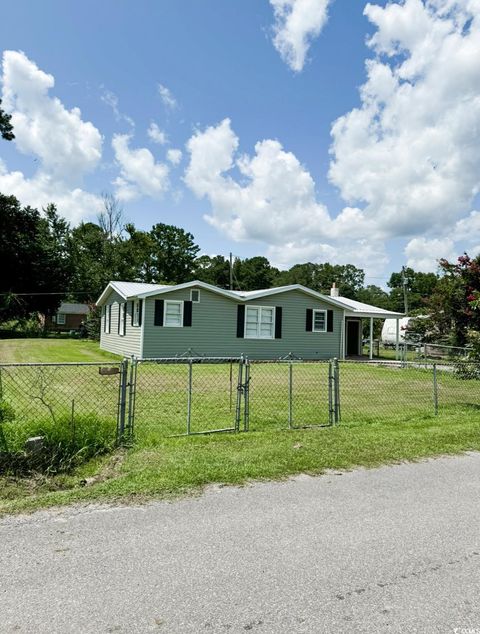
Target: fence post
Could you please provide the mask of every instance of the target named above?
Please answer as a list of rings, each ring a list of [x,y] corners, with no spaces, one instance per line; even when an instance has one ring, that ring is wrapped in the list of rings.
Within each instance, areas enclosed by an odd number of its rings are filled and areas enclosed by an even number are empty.
[[[329,425],[334,425],[333,402],[333,375],[332,360],[329,360],[328,371],[328,396],[329,408],[328,406],[329,412]]]
[[[339,362],[337,358],[333,359],[334,373],[334,411],[335,423],[339,424],[341,420],[340,390],[340,379]]]
[[[133,437],[134,425],[135,411],[136,389],[137,365],[137,360],[133,354],[131,358],[130,371],[129,387],[128,406],[128,411],[127,428],[129,437],[132,438]]]
[[[244,391],[243,377],[243,373],[245,362],[242,354],[242,356],[238,366],[237,391],[236,403],[235,414],[235,430],[237,433],[240,429],[241,407],[242,391]],[[244,430],[245,428],[245,419],[244,421]]]
[[[438,414],[438,391],[437,370],[437,365],[435,362],[433,365],[433,395],[434,413],[436,417]]]
[[[289,405],[288,418],[289,428],[291,429],[293,425],[293,364],[290,360],[289,365],[289,402],[288,400]]]
[[[188,375],[188,382],[187,405],[187,435],[191,435],[191,414],[192,392],[192,383],[193,367],[193,363],[191,359],[189,360]]]
[[[128,377],[128,359],[124,359],[120,365],[120,375],[119,400],[117,426],[117,443],[122,444],[124,440],[126,412],[126,401]]]
[[[244,431],[249,431],[249,397],[250,375],[250,363],[248,359],[246,359],[245,364],[245,368],[244,391],[243,393],[244,397]]]

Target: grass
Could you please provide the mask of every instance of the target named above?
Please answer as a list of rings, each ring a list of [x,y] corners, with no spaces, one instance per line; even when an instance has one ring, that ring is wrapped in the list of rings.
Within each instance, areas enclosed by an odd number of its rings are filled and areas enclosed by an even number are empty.
[[[49,339],[34,338],[30,339],[8,339],[0,340],[0,363],[32,363],[37,362],[46,363],[75,362],[85,362],[109,360],[118,360],[119,357],[108,352],[100,350],[98,343],[93,341],[72,339]]]
[[[258,364],[251,366],[250,415],[250,433],[229,433],[206,436],[170,437],[185,432],[188,377],[188,365],[140,364],[138,368],[135,427],[136,443],[132,448],[96,458],[67,474],[29,478],[0,478],[0,512],[16,512],[83,501],[136,500],[179,495],[198,490],[210,483],[241,484],[252,480],[281,478],[300,473],[320,474],[329,469],[350,469],[480,449],[480,382],[474,379],[464,380],[449,371],[438,371],[439,415],[434,417],[432,371],[417,367],[405,368],[355,363],[340,364],[342,424],[338,427],[288,430],[289,364]],[[4,396],[15,408],[19,425],[44,418],[50,405],[59,419],[68,416],[73,402],[76,417],[90,416],[115,423],[119,375],[101,376],[95,366],[64,368],[17,368],[1,372]],[[232,426],[235,412],[237,366],[200,364],[193,366],[192,431]],[[293,421],[295,425],[321,425],[328,422],[328,363],[301,363],[293,365]],[[72,340],[61,344],[79,344],[91,351],[90,343]]]

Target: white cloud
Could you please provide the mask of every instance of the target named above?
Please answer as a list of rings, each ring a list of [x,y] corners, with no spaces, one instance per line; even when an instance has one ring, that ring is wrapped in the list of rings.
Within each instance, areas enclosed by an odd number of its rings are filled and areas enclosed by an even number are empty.
[[[83,176],[97,167],[102,155],[102,135],[92,123],[83,121],[78,107],[68,110],[58,98],[50,96],[49,92],[54,86],[54,78],[40,69],[20,51],[5,51],[3,55],[2,95],[5,109],[11,113],[15,134],[14,144],[21,153],[37,157],[38,168],[32,178],[27,178],[21,171],[9,172],[4,164],[0,170],[0,189],[3,193],[16,195],[23,204],[40,207],[52,202],[57,204],[61,214],[74,221],[96,213],[99,199],[81,189]]]
[[[125,114],[120,111],[119,106],[119,101],[117,95],[111,91],[102,86],[102,92],[100,96],[101,101],[107,105],[112,109],[116,122],[126,121],[133,129],[136,126],[132,118]]]
[[[453,240],[449,238],[439,239],[429,239],[421,237],[410,240],[405,249],[405,253],[407,257],[407,266],[419,271],[430,272],[435,272],[438,268],[438,261],[442,258],[450,260],[454,260],[458,254],[455,248]]]
[[[183,155],[181,150],[179,149],[172,148],[167,151],[167,160],[174,165],[178,165],[181,161]]]
[[[347,207],[333,220],[324,205],[317,201],[313,178],[293,154],[284,150],[278,141],[266,140],[256,143],[254,156],[237,155],[239,141],[232,129],[229,118],[219,124],[195,133],[187,143],[190,161],[185,174],[185,183],[200,198],[206,197],[210,201],[211,211],[204,219],[233,240],[257,240],[269,245],[268,256],[281,267],[306,259],[317,261],[329,260],[339,262],[348,261],[385,263],[384,245],[379,242],[367,242],[371,229],[359,209]],[[234,178],[234,168],[239,172],[240,178]]]
[[[150,139],[154,142],[161,145],[165,145],[168,141],[166,133],[160,129],[156,123],[152,122],[148,128],[147,133]]]
[[[270,0],[274,13],[274,45],[284,61],[288,64],[293,71],[299,72],[303,69],[308,51],[312,42],[320,33],[328,18],[328,8],[330,0]]]
[[[132,136],[124,134],[115,134],[112,140],[112,145],[116,160],[120,167],[120,175],[114,182],[118,198],[125,201],[134,199],[144,195],[159,199],[169,188],[169,167],[165,164],[156,162],[152,153],[147,148],[130,149],[129,144]]]
[[[342,195],[348,203],[363,206],[365,217],[374,221],[378,235],[409,237],[425,233],[438,238],[451,229],[455,221],[469,210],[472,201],[480,189],[480,73],[480,3],[476,0],[407,0],[401,3],[390,3],[383,7],[367,4],[365,14],[377,28],[369,43],[377,56],[367,62],[367,82],[360,88],[361,106],[335,121],[332,127],[332,160],[329,174],[332,183],[339,187]]]
[[[177,106],[177,102],[174,96],[168,87],[159,83],[158,86],[158,92],[163,103],[166,109],[174,110]]]

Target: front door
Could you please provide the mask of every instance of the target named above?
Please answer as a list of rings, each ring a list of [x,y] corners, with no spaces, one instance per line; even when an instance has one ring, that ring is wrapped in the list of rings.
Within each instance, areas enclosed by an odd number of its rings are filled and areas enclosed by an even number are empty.
[[[346,356],[356,356],[360,355],[360,348],[359,344],[360,340],[360,321],[356,320],[346,320],[346,331],[347,335],[346,340]]]

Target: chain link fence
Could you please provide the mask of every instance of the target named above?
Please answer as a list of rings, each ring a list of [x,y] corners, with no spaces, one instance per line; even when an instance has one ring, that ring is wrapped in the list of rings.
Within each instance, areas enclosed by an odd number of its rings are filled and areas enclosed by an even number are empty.
[[[23,453],[28,440],[35,439],[42,441],[30,446],[49,450],[50,458],[55,447],[56,463],[68,454],[69,460],[75,455],[77,459],[100,452],[114,445],[118,437],[122,419],[122,401],[125,391],[128,363],[124,361],[117,363],[14,364],[0,364],[0,454],[4,456]]]
[[[136,438],[147,444],[153,443],[160,437],[179,435],[189,435],[211,433],[225,431],[239,431],[244,415],[243,398],[246,364],[242,358],[176,358],[133,360],[135,369],[131,383],[131,391],[134,395],[134,404],[129,431],[134,433]]]
[[[305,361],[298,359],[259,361],[237,358],[176,357],[168,359],[133,359],[115,363],[25,364],[0,364],[0,454],[23,451],[26,440],[37,437],[89,454],[135,438],[142,445],[154,444],[167,436],[203,434],[218,432],[261,431],[357,424],[416,420],[445,412],[464,414],[480,408],[480,363],[460,361],[431,363],[380,361]]]
[[[476,362],[458,361],[451,363],[431,363],[375,361],[371,362],[353,361],[340,361],[338,383],[340,415],[341,421],[346,424],[385,421],[399,422],[428,417],[443,412],[459,412],[466,409],[480,408],[480,364]]]
[[[276,429],[330,426],[335,423],[335,399],[334,382],[336,364],[332,361],[276,360],[278,361],[250,361],[247,365],[247,422],[248,429],[258,431]]]

